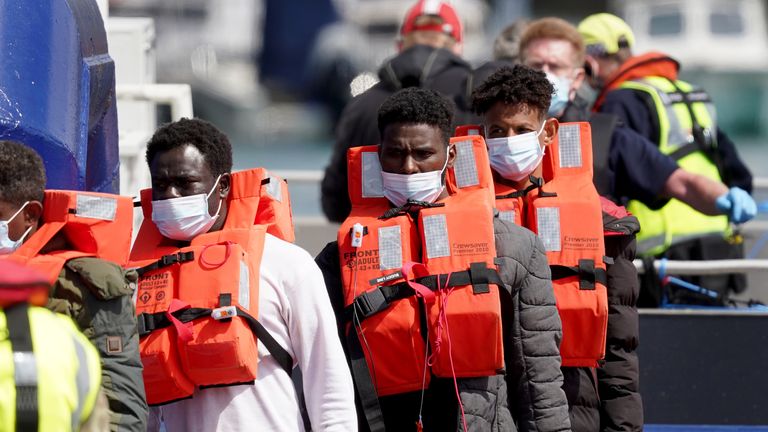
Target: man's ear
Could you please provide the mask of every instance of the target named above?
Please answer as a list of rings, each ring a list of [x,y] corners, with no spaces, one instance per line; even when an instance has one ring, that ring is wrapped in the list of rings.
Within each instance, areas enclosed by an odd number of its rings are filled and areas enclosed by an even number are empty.
[[[455,145],[451,144],[449,144],[447,148],[448,153],[447,158],[448,156],[446,167],[446,169],[451,168],[453,167],[456,157],[456,149]]]
[[[231,173],[223,173],[220,178],[217,186],[219,191],[219,195],[221,199],[226,199],[230,193],[231,187]]]
[[[25,228],[27,228],[31,226],[36,227],[38,226],[43,214],[43,206],[41,202],[36,200],[34,200],[27,203],[22,212]]]
[[[569,90],[569,100],[574,100],[577,91],[581,86],[586,77],[585,68],[575,68],[575,74],[572,80],[571,87]]]
[[[556,139],[559,128],[559,121],[554,117],[546,120],[544,127],[543,134],[542,132],[544,145],[548,146]]]

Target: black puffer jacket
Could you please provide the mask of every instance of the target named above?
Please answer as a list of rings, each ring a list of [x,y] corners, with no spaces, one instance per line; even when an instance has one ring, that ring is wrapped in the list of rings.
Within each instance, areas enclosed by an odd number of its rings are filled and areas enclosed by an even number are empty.
[[[612,261],[607,264],[609,314],[608,321],[606,355],[601,367],[596,370],[585,368],[564,368],[564,389],[569,402],[572,430],[578,432],[607,431],[640,431],[643,427],[642,401],[639,392],[639,364],[636,351],[639,340],[639,323],[636,305],[639,293],[639,283],[633,261],[635,257],[635,236],[639,229],[639,222],[623,208],[602,198],[606,256]]]
[[[321,190],[323,211],[328,219],[335,222],[342,222],[350,212],[351,206],[348,195],[346,155],[349,148],[358,146],[379,144],[379,136],[377,114],[380,106],[386,98],[402,88],[413,87],[428,88],[439,92],[455,103],[454,125],[466,124],[470,118],[464,95],[467,77],[472,71],[470,65],[450,51],[421,45],[416,45],[400,53],[383,64],[379,71],[380,82],[362,94],[356,97],[345,107],[336,129],[336,140],[330,162],[326,168]]]
[[[549,268],[541,241],[528,230],[495,218],[494,225],[498,270],[505,285],[502,297],[502,309],[504,317],[505,355],[507,372],[506,381],[499,376],[459,380],[459,390],[464,407],[469,431],[513,432],[517,431],[570,431],[567,402],[563,393],[560,366],[559,344],[562,336],[562,327],[556,307]],[[433,379],[425,403],[425,427],[428,420],[431,427],[424,429],[445,431],[460,430],[455,393],[452,381],[445,379]],[[415,415],[418,411],[421,394],[409,393],[380,399],[387,429],[392,431],[413,430]],[[315,259],[323,273],[331,301],[341,329],[344,303],[341,287],[338,244],[333,241]],[[359,413],[361,431],[368,430],[364,417]]]

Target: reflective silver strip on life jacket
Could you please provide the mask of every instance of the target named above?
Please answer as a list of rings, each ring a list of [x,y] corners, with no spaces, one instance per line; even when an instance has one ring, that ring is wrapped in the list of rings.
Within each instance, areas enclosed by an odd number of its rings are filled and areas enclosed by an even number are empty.
[[[363,198],[376,198],[383,197],[383,187],[380,162],[377,153],[373,152],[363,152],[361,156],[362,166],[362,194]]]
[[[663,252],[653,250],[659,246],[664,246],[664,251],[675,245],[688,241],[713,234],[721,234],[725,237],[724,233],[720,231],[713,231],[711,232],[705,232],[682,235],[677,235],[672,237],[667,247],[667,239],[665,234],[662,234],[647,238],[637,242],[637,254],[643,254],[652,251],[655,253]]]
[[[559,166],[562,168],[578,168],[582,166],[581,131],[578,124],[562,124],[559,128],[558,136],[559,158]]]
[[[273,176],[269,176],[269,181],[266,185],[265,191],[275,200],[282,203],[282,180],[278,178]]]
[[[423,217],[423,222],[424,236],[427,252],[428,259],[450,256],[450,251],[447,226],[446,214],[436,214]]]
[[[115,219],[117,206],[117,199],[109,197],[102,197],[78,193],[76,196],[76,206],[75,213],[77,217],[98,219],[112,221]]]
[[[561,251],[560,215],[558,207],[544,207],[542,208],[538,208],[536,216],[537,220],[537,233],[543,244],[546,251]]]
[[[378,240],[379,262],[380,270],[398,269],[402,267],[402,248],[401,229],[399,225],[383,227],[378,228]]]
[[[516,223],[516,211],[514,210],[507,210],[505,211],[499,211],[499,219],[506,221],[508,221],[514,224]]]
[[[36,386],[38,381],[36,360],[34,352],[23,351],[21,352],[13,352],[14,370],[14,379],[17,386]]]
[[[474,156],[472,141],[468,140],[455,143],[454,145],[456,149],[456,157],[453,168],[457,186],[461,188],[478,185],[479,181],[475,155]]]
[[[72,341],[75,348],[75,352],[77,356],[77,368],[75,380],[78,396],[77,405],[73,411],[71,419],[72,431],[80,430],[82,411],[91,386],[88,361],[85,349],[77,338],[72,337]]]
[[[242,260],[240,260],[239,280],[238,293],[238,298],[237,300],[241,307],[247,311],[250,306],[250,271],[247,264]]]

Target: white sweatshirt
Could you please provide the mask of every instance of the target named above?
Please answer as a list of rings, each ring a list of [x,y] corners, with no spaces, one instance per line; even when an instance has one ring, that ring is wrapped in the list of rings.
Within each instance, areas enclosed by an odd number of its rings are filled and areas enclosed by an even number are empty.
[[[358,431],[352,381],[338,336],[335,319],[321,273],[309,254],[301,248],[267,234],[260,270],[259,303],[258,319],[275,339],[291,354],[295,365],[302,370],[305,399],[313,431]],[[151,409],[150,430],[159,430],[159,420],[164,421],[166,432],[304,431],[299,411],[296,393],[290,378],[260,342],[258,376],[254,385],[243,385],[208,389],[196,392],[193,398]]]

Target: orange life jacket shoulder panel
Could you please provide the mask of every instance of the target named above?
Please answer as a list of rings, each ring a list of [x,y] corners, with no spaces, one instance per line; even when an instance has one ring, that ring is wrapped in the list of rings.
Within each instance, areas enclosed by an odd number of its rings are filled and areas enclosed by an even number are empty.
[[[495,375],[504,367],[498,280],[489,283],[487,276],[495,273],[495,247],[493,231],[492,184],[486,151],[481,141],[464,139],[452,142],[458,149],[457,161],[463,161],[462,169],[448,170],[447,185],[451,195],[433,207],[421,208],[416,215],[405,211],[382,217],[391,208],[381,191],[381,172],[376,146],[353,148],[348,153],[349,186],[352,212],[339,231],[338,240],[345,301],[357,337],[366,348],[364,354],[379,396],[418,390],[428,385],[431,374],[443,377],[471,377]],[[398,293],[384,303],[374,303],[382,293]],[[412,286],[421,286],[421,294],[415,295]],[[413,276],[417,278],[413,285],[407,283]],[[471,223],[473,230],[465,229]]]
[[[253,381],[257,375],[258,353],[253,327],[258,313],[259,269],[268,225],[253,225],[259,213],[263,172],[250,170],[232,175],[227,221],[221,230],[200,235],[194,238],[189,246],[179,248],[162,236],[151,221],[151,190],[141,191],[145,219],[134,246],[131,266],[141,268],[136,306],[141,336],[140,347],[148,403],[155,405],[192,396],[195,387],[235,384]]]
[[[9,258],[35,268],[47,276],[50,283],[54,283],[66,261],[77,257],[90,256],[99,258],[123,265],[127,264],[132,233],[133,207],[131,198],[112,194],[78,191],[48,190],[44,193],[42,223],[35,233],[26,240]],[[39,252],[59,233],[64,235],[70,249],[43,254]]]

